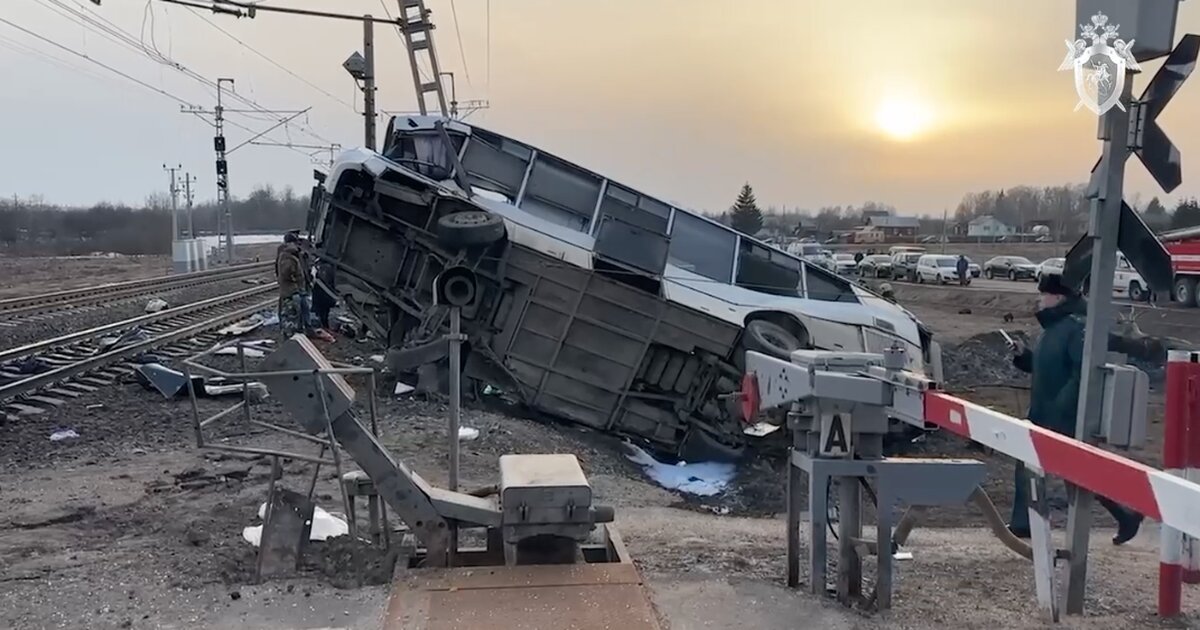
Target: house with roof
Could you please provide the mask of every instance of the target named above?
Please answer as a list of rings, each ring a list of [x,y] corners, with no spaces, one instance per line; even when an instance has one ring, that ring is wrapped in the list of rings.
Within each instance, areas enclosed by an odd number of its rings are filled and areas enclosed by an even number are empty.
[[[919,218],[885,215],[868,217],[865,227],[880,231],[885,240],[904,239],[911,239],[915,237],[920,226]]]
[[[1015,229],[1011,226],[997,219],[991,215],[984,215],[973,219],[967,224],[967,236],[971,238],[995,238],[1011,235],[1015,233]]]

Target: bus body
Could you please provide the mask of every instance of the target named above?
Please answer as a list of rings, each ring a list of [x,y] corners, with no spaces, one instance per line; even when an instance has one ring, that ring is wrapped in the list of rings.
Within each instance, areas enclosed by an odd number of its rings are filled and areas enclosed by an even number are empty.
[[[390,122],[383,151],[351,150],[340,156],[326,179],[315,187],[309,223],[321,265],[332,267],[333,290],[364,323],[396,349],[422,347],[446,332],[446,309],[433,304],[432,279],[449,265],[470,265],[481,279],[478,297],[463,313],[463,330],[470,342],[463,373],[471,382],[495,384],[531,408],[595,428],[644,440],[660,451],[736,457],[747,444],[747,426],[737,414],[736,395],[746,348],[782,355],[799,348],[879,352],[891,346],[905,348],[909,368],[937,379],[941,361],[937,344],[910,312],[839,276],[700,215],[663,202],[524,143],[462,122],[437,117],[397,116]],[[503,239],[468,249],[447,244],[437,231],[447,216],[465,212],[482,213],[503,219]]]

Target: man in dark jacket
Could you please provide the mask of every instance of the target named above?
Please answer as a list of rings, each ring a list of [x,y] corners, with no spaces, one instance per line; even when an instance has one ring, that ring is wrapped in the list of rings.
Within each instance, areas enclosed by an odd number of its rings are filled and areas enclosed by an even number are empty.
[[[1039,309],[1036,316],[1044,331],[1033,350],[1018,345],[1014,347],[1014,366],[1032,374],[1028,419],[1037,425],[1068,436],[1074,436],[1081,378],[1084,328],[1083,316],[1086,312],[1086,303],[1064,284],[1059,275],[1044,275],[1038,283]],[[1018,463],[1012,515],[1008,529],[1018,536],[1027,538],[1030,533],[1028,516],[1029,482],[1022,465]],[[1098,502],[1106,508],[1117,522],[1118,531],[1113,540],[1113,544],[1122,544],[1136,536],[1143,517],[1105,497],[1097,496]]]
[[[277,250],[275,269],[279,292],[279,307],[280,329],[285,338],[301,332],[310,335],[314,332],[310,323],[309,302],[310,280],[306,254],[302,250],[299,234],[293,231],[285,234],[284,241]]]
[[[960,285],[966,285],[968,281],[969,265],[965,255],[960,255],[956,262],[956,269]]]

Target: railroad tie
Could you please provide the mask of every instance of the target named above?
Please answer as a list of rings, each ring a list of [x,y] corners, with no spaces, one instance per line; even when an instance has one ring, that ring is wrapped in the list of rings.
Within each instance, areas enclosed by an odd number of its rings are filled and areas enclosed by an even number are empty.
[[[98,375],[87,375],[76,378],[77,381],[100,388],[111,386],[114,380],[102,378]]]
[[[81,394],[86,393],[91,393],[97,391],[98,387],[88,385],[75,381],[68,381],[60,385],[61,388],[69,390],[75,391]]]
[[[59,387],[55,387],[51,388],[47,388],[45,391],[49,393],[68,398],[77,398],[81,396],[81,392],[73,391]]]
[[[54,408],[61,406],[65,401],[55,398],[39,395],[25,395],[22,400],[26,401],[30,401]]]
[[[35,407],[18,403],[7,403],[7,409],[12,411],[21,416],[39,415],[44,414],[46,410],[38,407]]]

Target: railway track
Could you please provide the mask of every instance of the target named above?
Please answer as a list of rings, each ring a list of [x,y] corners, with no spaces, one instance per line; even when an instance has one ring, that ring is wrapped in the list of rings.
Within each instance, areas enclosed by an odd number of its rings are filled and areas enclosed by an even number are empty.
[[[221,337],[217,330],[277,304],[275,282],[147,315],[137,317],[0,352],[0,408],[4,414],[12,416],[37,414],[56,407],[71,399],[107,386],[132,373],[137,364],[131,360],[150,351],[168,358],[184,357],[212,345]],[[127,335],[124,343],[112,343],[113,338]],[[135,329],[140,329],[142,335],[128,336]]]
[[[0,300],[0,327],[14,327],[25,323],[45,320],[68,312],[77,313],[113,305],[120,302],[165,292],[195,287],[242,278],[252,277],[268,270],[272,263],[260,262],[198,272],[137,280]]]

